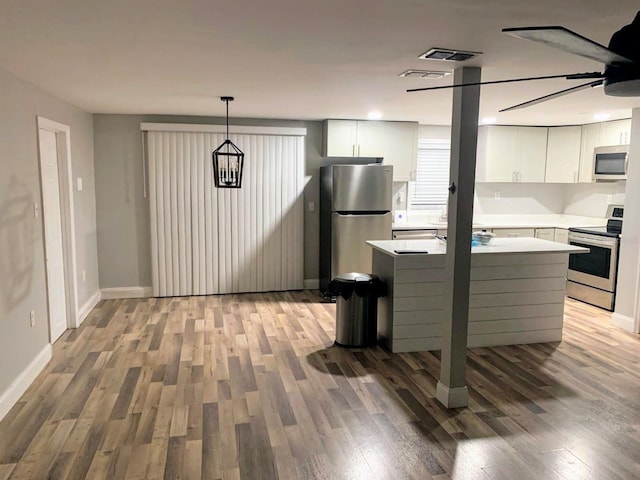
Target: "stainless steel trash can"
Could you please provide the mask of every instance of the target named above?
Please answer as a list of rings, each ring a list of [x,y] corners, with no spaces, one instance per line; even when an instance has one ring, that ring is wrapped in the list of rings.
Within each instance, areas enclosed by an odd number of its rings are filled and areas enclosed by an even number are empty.
[[[348,347],[358,347],[375,345],[377,340],[377,300],[382,292],[382,284],[379,278],[375,275],[363,273],[351,272],[352,273],[341,274],[331,281],[328,288],[336,297],[336,344]]]

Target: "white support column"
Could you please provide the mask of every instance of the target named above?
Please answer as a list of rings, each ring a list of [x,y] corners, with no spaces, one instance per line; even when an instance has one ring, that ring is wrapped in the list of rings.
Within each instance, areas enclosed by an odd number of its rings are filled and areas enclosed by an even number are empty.
[[[465,378],[469,304],[472,225],[478,126],[480,86],[454,88],[451,143],[450,190],[448,212],[447,246],[446,261],[447,282],[445,304],[448,313],[444,325],[440,380],[437,385],[437,398],[447,409],[468,406],[468,395]],[[455,70],[453,82],[457,84],[479,82],[481,77],[481,69],[474,67],[464,67]]]
[[[630,142],[629,163],[625,193],[625,205],[618,274],[615,311],[612,318],[612,324],[628,331],[636,333],[640,333],[640,107],[633,110]]]

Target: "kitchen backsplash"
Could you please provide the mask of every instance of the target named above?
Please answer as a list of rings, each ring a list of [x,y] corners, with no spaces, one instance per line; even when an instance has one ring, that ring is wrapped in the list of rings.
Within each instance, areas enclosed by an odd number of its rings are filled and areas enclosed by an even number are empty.
[[[509,214],[568,214],[582,216],[605,217],[607,205],[611,203],[624,204],[625,194],[625,182],[620,182],[608,183],[571,184],[487,183],[476,184],[476,190],[474,208],[474,215]],[[406,183],[396,182],[394,186],[393,208],[397,215],[406,215],[407,203],[407,192]],[[419,216],[440,217],[440,212],[428,212],[411,210],[411,217]]]

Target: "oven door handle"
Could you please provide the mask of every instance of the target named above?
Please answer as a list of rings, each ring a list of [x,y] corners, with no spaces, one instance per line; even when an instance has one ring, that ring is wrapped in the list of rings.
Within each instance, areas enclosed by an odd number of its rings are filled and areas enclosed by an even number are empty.
[[[603,240],[599,240],[591,238],[587,238],[569,235],[569,243],[575,242],[586,245],[590,245],[614,249],[616,248],[616,241]]]

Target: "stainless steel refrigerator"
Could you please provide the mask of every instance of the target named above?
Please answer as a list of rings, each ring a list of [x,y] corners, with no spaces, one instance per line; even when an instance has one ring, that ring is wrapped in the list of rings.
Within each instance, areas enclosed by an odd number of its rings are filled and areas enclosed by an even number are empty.
[[[324,292],[329,282],[338,274],[352,272],[371,273],[371,249],[364,241],[369,240],[387,240],[392,238],[392,193],[393,167],[389,165],[374,164],[372,165],[332,165],[320,168],[320,288]]]

